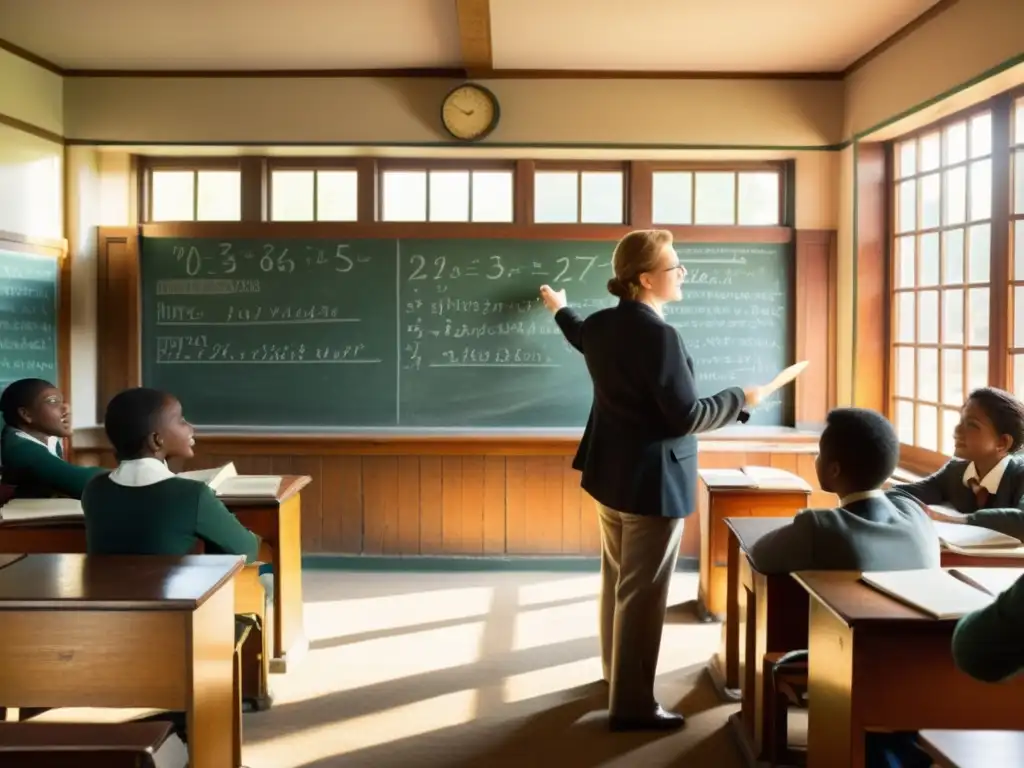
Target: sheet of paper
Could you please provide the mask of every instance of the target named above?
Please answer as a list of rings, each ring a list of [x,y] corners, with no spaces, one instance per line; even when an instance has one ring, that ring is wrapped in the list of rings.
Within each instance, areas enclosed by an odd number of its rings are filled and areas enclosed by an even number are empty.
[[[66,498],[44,498],[42,499],[13,499],[0,507],[0,520],[8,523],[52,519],[62,519],[82,517],[84,514],[79,500]]]
[[[794,364],[786,368],[782,371],[770,382],[764,388],[762,400],[766,399],[777,390],[794,380],[808,366],[809,362],[805,360]]]
[[[1024,568],[982,567],[959,567],[950,570],[950,573],[996,597],[1011,587],[1024,575]]]
[[[709,487],[744,487],[749,488],[756,487],[756,481],[744,472],[738,469],[700,469],[698,472],[700,476]]]
[[[778,489],[811,490],[810,485],[801,477],[785,470],[771,467],[757,466],[744,466],[741,471],[754,480],[757,488]]]
[[[217,496],[230,497],[252,497],[271,498],[276,497],[282,480],[281,476],[238,475],[226,479],[219,483],[216,489]]]
[[[904,603],[936,618],[943,619],[959,618],[992,602],[993,596],[969,584],[940,568],[914,570],[875,572],[866,572],[861,575],[861,580],[874,588]]]

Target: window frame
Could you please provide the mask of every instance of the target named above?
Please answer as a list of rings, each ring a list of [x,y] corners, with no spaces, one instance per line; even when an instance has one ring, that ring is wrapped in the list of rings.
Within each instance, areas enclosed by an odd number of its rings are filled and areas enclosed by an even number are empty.
[[[381,225],[414,225],[443,226],[447,225],[468,226],[506,226],[520,224],[517,217],[517,197],[518,175],[515,161],[498,159],[432,158],[425,159],[401,158],[389,158],[377,161],[374,205],[377,214],[373,223]],[[408,221],[390,220],[383,218],[384,198],[384,178],[386,173],[391,171],[410,172],[426,172],[426,218],[422,220]],[[474,171],[501,171],[510,173],[512,186],[512,218],[506,222],[474,221],[472,217],[472,176]],[[464,171],[469,173],[469,218],[464,221],[438,221],[430,219],[430,173],[438,171]]]
[[[356,223],[359,219],[359,198],[363,171],[355,159],[346,157],[332,158],[314,158],[297,157],[293,158],[270,158],[267,163],[263,183],[266,210],[264,218],[265,222],[278,222],[273,217],[273,177],[275,171],[302,171],[313,172],[313,218],[305,221],[321,223],[325,222],[336,223]],[[319,171],[350,171],[356,173],[357,197],[356,219],[348,220],[319,220],[318,189],[318,175]]]
[[[939,132],[941,143],[944,129],[954,123],[967,122],[967,156],[962,163],[943,165],[926,173],[938,173],[942,184],[948,167],[968,167],[979,159],[970,157],[970,121],[979,114],[990,112],[992,116],[991,161],[991,210],[989,219],[970,222],[970,179],[966,179],[964,233],[964,283],[946,286],[941,281],[942,233],[959,225],[944,225],[944,197],[940,186],[940,226],[924,228],[940,234],[940,281],[933,287],[939,294],[939,342],[923,346],[937,349],[940,369],[942,365],[942,315],[941,293],[946,287],[964,290],[964,360],[963,381],[965,399],[971,390],[966,352],[972,348],[969,338],[968,290],[987,284],[969,282],[969,231],[972,224],[988,222],[990,227],[989,260],[989,324],[987,385],[1012,391],[1011,349],[1013,316],[1011,275],[1010,210],[1012,152],[1009,134],[1013,103],[1024,94],[1024,89],[1014,89],[999,94],[884,142],[886,155],[884,195],[886,216],[884,248],[886,268],[887,328],[887,354],[884,392],[885,414],[895,426],[897,400],[912,402],[915,410],[914,444],[900,442],[901,463],[917,471],[931,472],[943,465],[951,456],[918,445],[917,405],[931,403],[917,398],[919,370],[916,352],[921,346],[916,337],[918,310],[915,302],[915,340],[910,343],[897,342],[897,241],[900,236],[919,236],[923,229],[919,227],[920,198],[915,196],[917,211],[914,230],[897,234],[898,183],[905,178],[920,178],[922,174],[916,164],[913,176],[896,178],[898,145]],[[914,397],[909,399],[896,394],[898,370],[896,360],[899,346],[915,349]],[[941,430],[941,411],[952,409],[942,402],[941,377],[936,405],[939,410],[937,428]],[[918,253],[915,247],[915,283],[912,291],[917,294]],[[943,444],[940,431],[939,448]],[[944,156],[944,141],[940,147]]]
[[[244,220],[244,203],[245,173],[241,157],[210,156],[168,157],[145,156],[140,158],[138,169],[140,173],[139,209],[143,214],[143,221],[147,223],[179,223],[177,222],[154,222],[152,217],[153,195],[153,173],[163,171],[189,171],[193,174],[192,219],[188,223],[202,223],[198,217],[198,173],[205,171],[237,171],[240,175],[239,188],[241,216],[239,220]],[[209,223],[228,223],[235,220],[226,220]]]
[[[786,160],[773,161],[653,161],[645,164],[651,180],[650,187],[650,210],[653,227],[734,227],[740,230],[753,229],[764,227],[786,226],[787,190],[787,175]],[[739,174],[747,172],[771,172],[777,174],[778,192],[778,206],[776,224],[739,224]],[[731,224],[696,224],[696,174],[701,172],[729,172],[735,176],[733,208],[736,220]],[[653,220],[653,174],[662,172],[687,172],[693,174],[691,182],[691,224],[671,224]]]

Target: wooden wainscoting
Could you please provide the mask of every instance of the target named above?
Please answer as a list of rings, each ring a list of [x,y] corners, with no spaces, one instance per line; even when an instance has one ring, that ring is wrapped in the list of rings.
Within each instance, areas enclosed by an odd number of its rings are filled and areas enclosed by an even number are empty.
[[[497,440],[337,437],[200,436],[189,469],[212,467],[233,461],[241,474],[309,474],[314,480],[302,493],[303,550],[307,553],[350,553],[397,555],[597,555],[601,549],[593,502],[579,487],[579,474],[571,468],[575,440]],[[773,466],[795,472],[817,488],[814,468],[817,440],[813,435],[801,435],[769,443],[722,439],[701,439],[700,460],[701,467],[737,467],[749,464]],[[99,430],[80,430],[74,437],[74,461],[112,467],[114,459]],[[699,551],[699,525],[687,525],[681,554],[695,558]],[[817,491],[811,504],[834,506],[835,496]]]

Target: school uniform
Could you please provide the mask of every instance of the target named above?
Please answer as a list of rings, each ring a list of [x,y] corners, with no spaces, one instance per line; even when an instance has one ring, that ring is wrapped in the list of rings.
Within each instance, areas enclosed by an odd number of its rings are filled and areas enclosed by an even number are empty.
[[[952,641],[952,654],[957,667],[968,675],[985,682],[999,682],[1024,671],[1024,576],[1010,588],[999,595],[993,603],[961,618],[955,628]]]
[[[163,461],[153,458],[124,461],[108,475],[94,478],[86,487],[82,497],[87,539],[87,550],[89,554],[185,555],[193,551],[199,542],[204,542],[206,553],[244,555],[248,563],[257,559],[259,538],[244,527],[205,484],[190,479],[177,477]]]
[[[653,687],[671,575],[676,562],[684,519],[695,510],[697,486],[697,434],[738,422],[745,404],[744,390],[734,386],[705,399],[698,396],[693,361],[677,331],[651,307],[638,301],[622,300],[614,307],[601,310],[583,319],[567,306],[555,314],[556,322],[570,344],[583,354],[593,385],[593,404],[572,466],[582,473],[581,486],[597,501],[602,540],[602,576],[600,628],[604,678],[610,682],[610,713],[614,723],[657,718]]]
[[[104,468],[76,466],[65,461],[60,438],[50,436],[46,443],[20,430],[5,426],[0,433],[0,484],[14,488],[14,498],[44,498],[56,496],[80,498],[86,485],[95,477],[106,472]]]
[[[789,573],[802,570],[897,570],[940,567],[940,546],[937,533],[929,517],[915,502],[897,497],[889,498],[880,489],[843,496],[837,509],[805,509],[798,513],[790,524],[766,534],[750,548],[749,557],[756,570],[765,574]]]
[[[929,517],[915,501],[898,497],[890,498],[879,489],[847,495],[840,499],[840,507],[832,509],[806,509],[798,513],[790,524],[765,535],[752,546],[748,554],[754,568],[763,574],[782,574],[806,570],[903,570],[940,567],[940,546],[937,533]],[[865,765],[869,768],[926,768],[932,763],[916,745],[916,734],[908,732],[893,733],[871,733],[867,735]]]
[[[888,492],[890,496],[906,494],[927,505],[947,505],[968,516],[966,523],[994,530],[1024,540],[1024,457],[1013,454],[1004,458],[983,477],[979,477],[974,463],[958,459],[949,460],[940,470],[918,482],[894,485]]]

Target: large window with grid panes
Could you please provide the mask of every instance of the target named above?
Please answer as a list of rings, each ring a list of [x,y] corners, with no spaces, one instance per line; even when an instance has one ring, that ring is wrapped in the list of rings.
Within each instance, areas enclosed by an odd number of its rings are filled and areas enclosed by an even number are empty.
[[[1013,268],[1014,241],[1021,243],[1024,196],[1020,170],[1024,165],[1021,110],[1024,101],[1005,95],[892,142],[891,304],[889,389],[891,416],[903,445],[950,456],[960,409],[971,389],[989,385],[1024,392],[1024,361],[1016,353],[1018,343],[1024,355],[1024,267]],[[1007,292],[1007,277],[1020,282]]]

